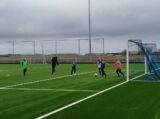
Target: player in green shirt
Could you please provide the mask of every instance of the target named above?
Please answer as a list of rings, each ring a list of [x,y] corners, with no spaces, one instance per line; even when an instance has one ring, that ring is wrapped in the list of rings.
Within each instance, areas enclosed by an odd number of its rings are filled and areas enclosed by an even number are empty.
[[[25,77],[28,67],[28,62],[25,58],[21,63],[23,68],[23,74]]]

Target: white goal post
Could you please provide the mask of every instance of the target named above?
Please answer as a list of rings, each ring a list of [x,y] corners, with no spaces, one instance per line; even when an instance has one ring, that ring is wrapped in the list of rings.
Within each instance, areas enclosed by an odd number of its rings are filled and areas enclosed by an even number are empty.
[[[145,55],[144,55],[142,51],[141,53],[141,49],[133,42],[137,42],[142,43],[142,41],[140,40],[135,39],[131,39],[127,41],[126,59],[126,80],[128,81],[136,79],[145,75],[145,73],[146,75],[148,71],[147,70],[147,64]]]

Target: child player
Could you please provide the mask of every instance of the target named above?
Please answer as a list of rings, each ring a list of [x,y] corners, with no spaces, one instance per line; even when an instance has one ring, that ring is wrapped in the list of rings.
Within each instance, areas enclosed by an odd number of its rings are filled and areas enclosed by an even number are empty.
[[[72,63],[71,75],[74,74],[75,76],[76,72],[76,62],[74,60]]]
[[[28,62],[25,58],[21,63],[23,68],[23,74],[25,77],[28,67]]]
[[[99,73],[99,75],[102,75],[101,65],[102,63],[100,56],[97,61],[97,65]]]
[[[116,72],[119,78],[122,74],[124,77],[124,72],[123,74],[122,69],[121,63],[119,59],[116,59],[115,64],[116,68]]]
[[[101,64],[101,68],[102,78],[104,75],[105,79],[107,75],[106,76],[105,69],[105,62],[103,58],[102,57]]]
[[[51,64],[52,62],[52,75],[55,71],[55,68],[58,63],[59,65],[57,56],[53,56],[55,57],[52,57]]]

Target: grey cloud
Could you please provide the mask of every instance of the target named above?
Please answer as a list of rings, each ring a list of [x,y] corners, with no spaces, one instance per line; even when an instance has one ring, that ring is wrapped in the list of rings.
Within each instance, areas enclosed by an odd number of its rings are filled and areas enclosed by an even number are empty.
[[[12,37],[39,36],[64,37],[87,37],[88,33],[88,1],[86,0],[26,0],[0,0],[0,37]],[[106,0],[91,0],[91,12],[92,34],[94,36],[114,37],[123,36],[128,36],[128,37],[132,36],[159,35],[160,27],[159,23],[160,19],[159,15],[160,7],[160,2],[157,0],[148,1],[144,0],[114,0],[110,1]]]

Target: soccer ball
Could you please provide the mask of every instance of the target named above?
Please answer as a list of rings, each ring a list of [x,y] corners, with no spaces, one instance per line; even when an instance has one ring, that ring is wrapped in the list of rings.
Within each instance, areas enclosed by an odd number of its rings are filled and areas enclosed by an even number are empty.
[[[94,77],[97,77],[99,75],[96,73],[94,73]]]

